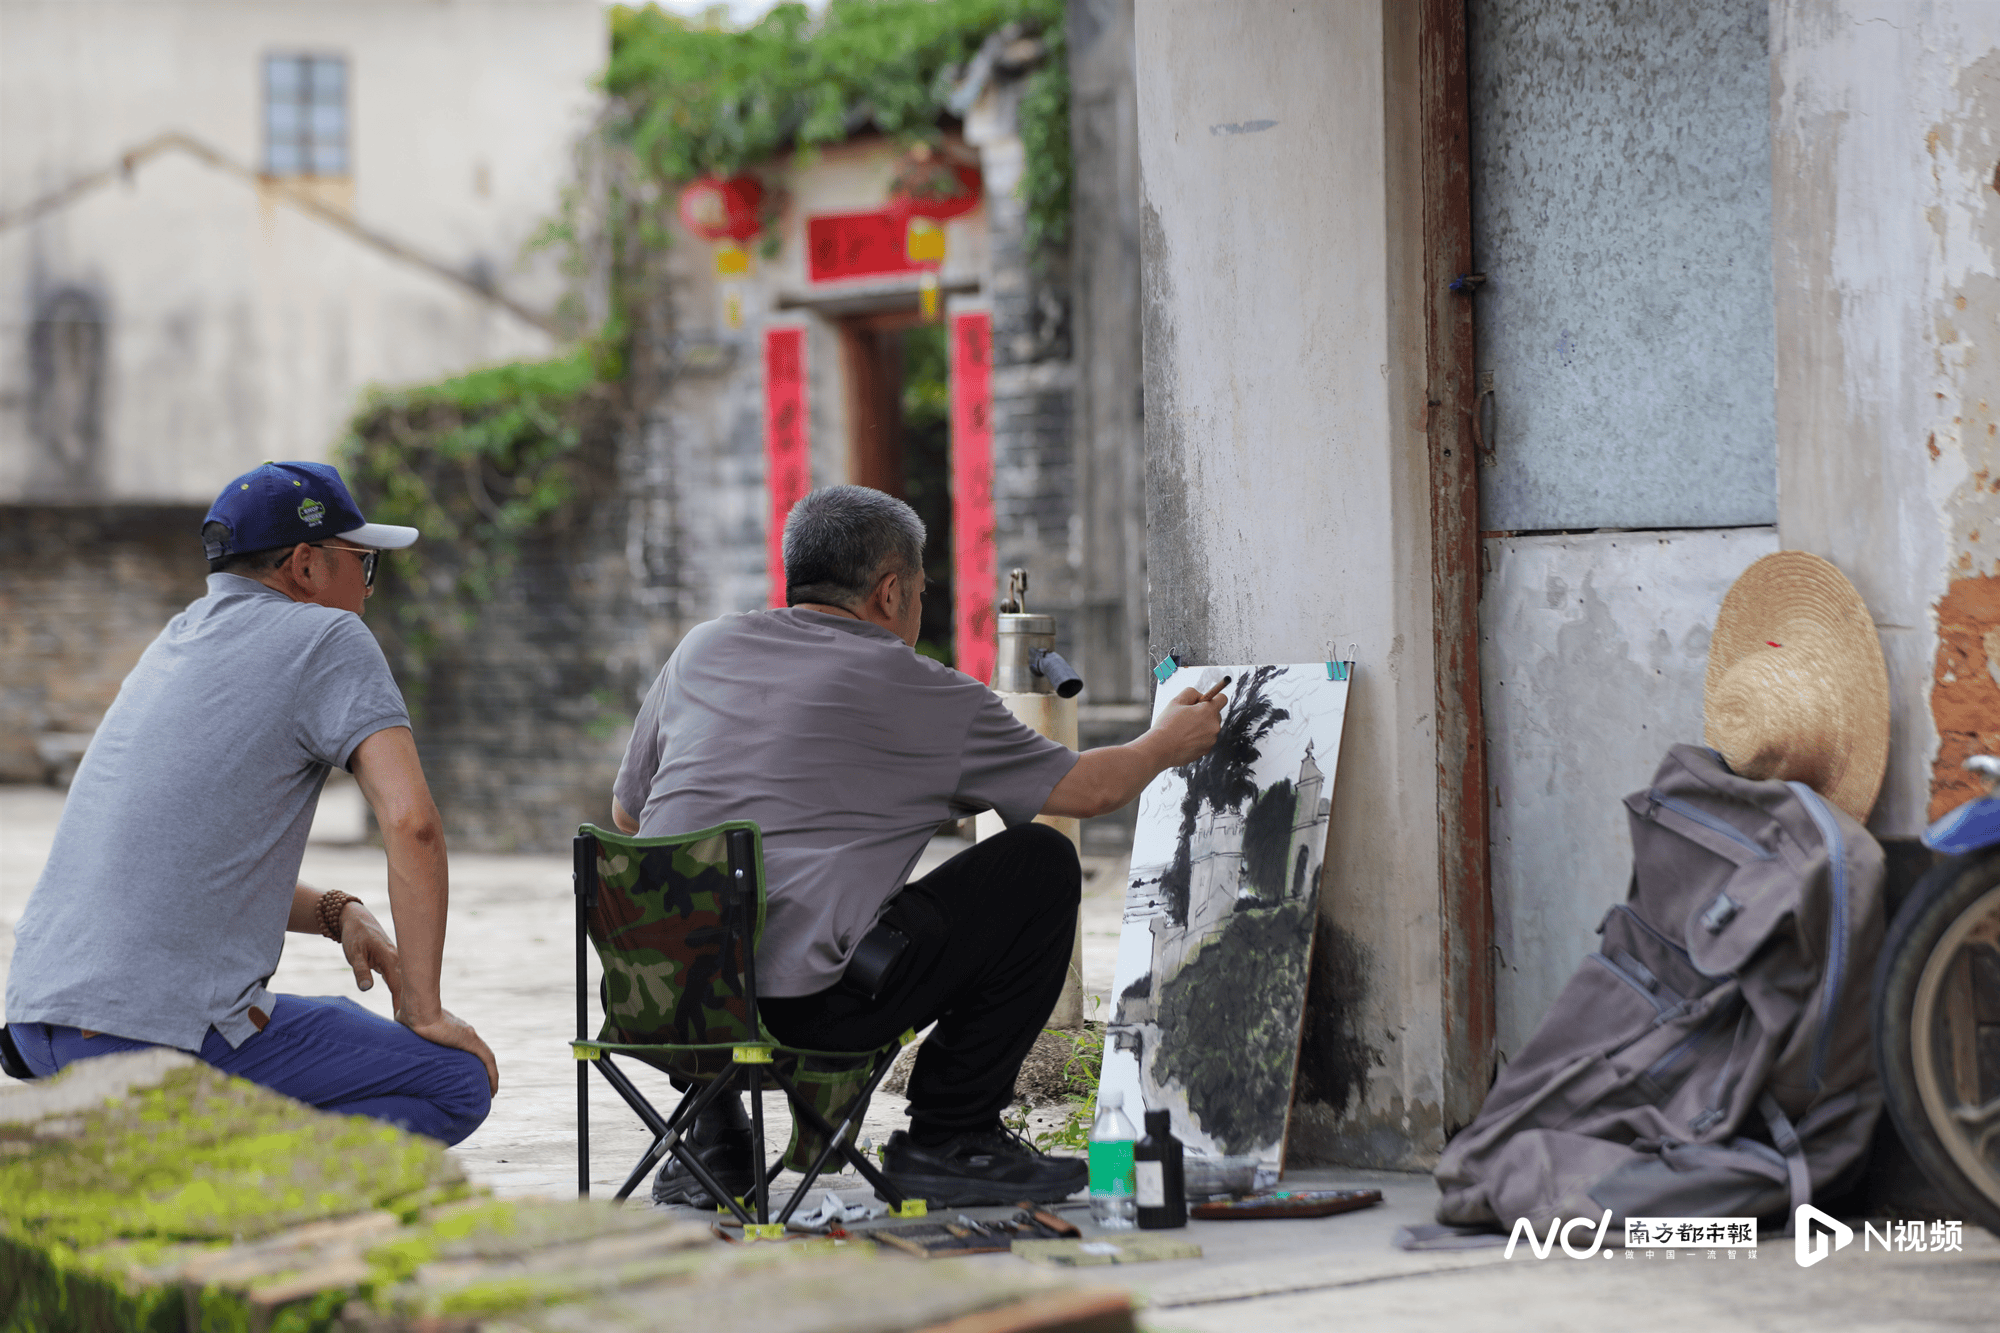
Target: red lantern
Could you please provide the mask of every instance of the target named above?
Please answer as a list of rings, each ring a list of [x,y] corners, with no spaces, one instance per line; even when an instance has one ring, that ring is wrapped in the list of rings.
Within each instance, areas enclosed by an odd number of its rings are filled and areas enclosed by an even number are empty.
[[[678,204],[679,217],[691,232],[707,241],[746,241],[757,235],[761,229],[760,209],[763,199],[763,186],[752,176],[736,176],[726,180],[705,177],[685,187],[680,194]]]

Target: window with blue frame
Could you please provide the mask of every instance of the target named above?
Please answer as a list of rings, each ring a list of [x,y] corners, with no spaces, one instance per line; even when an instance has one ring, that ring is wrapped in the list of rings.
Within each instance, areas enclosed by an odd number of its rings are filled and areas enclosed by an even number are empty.
[[[271,176],[344,176],[350,173],[348,132],[347,65],[344,56],[285,54],[266,56],[264,64],[265,146],[264,171]]]

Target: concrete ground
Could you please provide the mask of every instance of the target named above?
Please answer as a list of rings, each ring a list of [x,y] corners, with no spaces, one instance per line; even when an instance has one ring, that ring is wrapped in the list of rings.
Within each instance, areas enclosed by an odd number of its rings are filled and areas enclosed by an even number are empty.
[[[1609,1257],[1535,1260],[1524,1246],[1510,1261],[1497,1250],[1408,1253],[1390,1245],[1397,1227],[1428,1222],[1436,1193],[1427,1176],[1312,1169],[1288,1174],[1288,1186],[1378,1188],[1385,1202],[1367,1211],[1314,1220],[1192,1223],[1183,1235],[1204,1249],[1201,1259],[1093,1269],[1089,1279],[1125,1286],[1144,1302],[1144,1324],[1155,1333],[1262,1333],[1267,1330],[1474,1328],[1540,1330],[1917,1330],[2000,1327],[2000,1242],[1974,1229],[1958,1253],[1864,1253],[1862,1240],[1810,1269],[1797,1266],[1789,1239],[1766,1239],[1754,1259]],[[503,1194],[565,1194],[576,1189],[576,1067],[564,1042],[574,1029],[573,924],[567,857],[452,855],[452,922],[444,972],[445,1003],[482,1032],[498,1056],[503,1084],[488,1122],[455,1151],[472,1177]],[[61,794],[42,788],[0,787],[0,983],[12,950],[12,929],[44,860],[61,810]],[[351,785],[331,789],[302,874],[308,883],[358,894],[386,919],[382,853],[361,844],[358,796]],[[1095,856],[1086,862],[1085,963],[1087,988],[1103,1001],[1109,989],[1122,899],[1123,863]],[[602,1080],[591,1080],[592,1192],[609,1195],[646,1145],[646,1136]],[[292,936],[273,988],[303,994],[353,994],[352,979],[331,943]],[[901,1099],[881,1095],[867,1125],[876,1143],[904,1121]],[[671,1092],[663,1079],[639,1069],[633,1076],[664,1105]],[[852,1203],[868,1194],[850,1174],[828,1182]],[[357,998],[386,1014],[388,997],[379,989]],[[1009,1264],[1020,1261],[999,1255],[937,1262]],[[1087,1224],[1087,1211],[1072,1206],[1068,1215]],[[774,1098],[768,1113],[785,1124]],[[933,859],[955,849],[941,842]]]

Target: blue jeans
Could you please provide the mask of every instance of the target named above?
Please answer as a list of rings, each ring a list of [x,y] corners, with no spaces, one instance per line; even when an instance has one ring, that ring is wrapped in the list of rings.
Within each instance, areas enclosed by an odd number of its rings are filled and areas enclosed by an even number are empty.
[[[234,1049],[211,1027],[197,1057],[220,1070],[332,1113],[367,1116],[453,1145],[464,1139],[482,1123],[491,1107],[488,1080],[482,1061],[469,1053],[430,1042],[399,1024],[375,1015],[347,997],[304,997],[277,994],[267,1026]],[[103,1034],[86,1038],[74,1027],[16,1022],[7,1027],[26,1064],[38,1078],[50,1076],[76,1060],[147,1048],[154,1044]]]

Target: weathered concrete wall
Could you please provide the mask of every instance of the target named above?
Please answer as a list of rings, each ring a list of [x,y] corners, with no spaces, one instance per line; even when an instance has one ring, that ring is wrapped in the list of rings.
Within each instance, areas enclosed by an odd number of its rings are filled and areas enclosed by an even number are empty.
[[[1092,702],[1147,699],[1150,694],[1146,656],[1144,458],[1141,380],[1138,143],[1132,0],[1070,0],[1069,23],[1074,179],[1072,189],[1072,333],[1077,371],[1074,422],[1081,565],[1075,644]]]
[[[1482,529],[1599,533],[1487,538],[1480,653],[1486,733],[1499,1051],[1518,1051],[1585,952],[1606,906],[1624,895],[1631,855],[1620,796],[1644,784],[1671,743],[1701,740],[1706,644],[1716,608],[1734,575],[1777,542],[1769,525],[1777,512],[1773,421],[1768,16],[1758,5],[1637,3],[1579,8],[1552,0],[1476,0],[1468,7],[1475,267],[1487,276],[1474,301],[1489,465],[1482,467]]]
[[[224,480],[268,457],[325,458],[363,385],[423,381],[485,362],[548,353],[550,336],[474,290],[482,282],[536,310],[553,306],[562,286],[552,255],[521,271],[521,246],[554,211],[571,172],[570,145],[588,117],[607,38],[596,0],[342,0],[310,5],[269,5],[250,0],[5,0],[0,15],[0,214],[14,215],[0,230],[0,497],[148,503],[208,502]],[[244,169],[261,169],[263,56],[292,50],[347,57],[351,175],[314,181],[313,196],[474,283],[473,287],[384,251],[282,202],[278,190],[178,151],[166,152],[34,219],[18,213],[167,131],[190,135]]]
[[[985,206],[989,260],[983,295],[992,320],[993,487],[996,589],[954,589],[954,596],[996,602],[1004,595],[1007,572],[1017,567],[1029,570],[1032,609],[1058,616],[1058,650],[1072,653],[1082,589],[1086,515],[1079,504],[1079,467],[1073,433],[1075,367],[1071,359],[1071,302],[1068,255],[1058,252],[1033,253],[1028,249],[1026,207],[1018,192],[1026,167],[1025,147],[1018,133],[1018,108],[1026,83],[1012,79],[991,84],[966,119],[966,139],[979,148],[987,194]]]
[[[198,534],[205,507],[143,506],[55,508],[0,505],[0,782],[39,782],[52,775],[62,780],[138,658],[169,619],[204,592],[206,571]],[[68,765],[43,758],[37,744],[73,760]]]
[[[1325,885],[1319,994],[1341,997],[1335,1021],[1318,1023],[1302,1061],[1325,1102],[1297,1108],[1290,1139],[1295,1157],[1405,1166],[1442,1147],[1439,891],[1428,507],[1418,304],[1413,289],[1416,153],[1401,150],[1415,117],[1414,8],[1400,5],[1295,6],[1274,0],[1146,5],[1137,12],[1151,651],[1184,645],[1195,661],[1311,662],[1355,642],[1360,654],[1339,767]]]
[[[1855,582],[1875,616],[1888,662],[1893,711],[1889,771],[1870,826],[1885,837],[1913,836],[1929,816],[1972,794],[1955,766],[1967,751],[2000,749],[2000,695],[1992,687],[2000,649],[2000,510],[1994,485],[2000,476],[2000,364],[1991,350],[2000,337],[2000,185],[2000,7],[1968,0],[1919,5],[1885,0],[1782,0],[1772,5],[1774,229],[1780,530],[1785,546],[1824,554]]]
[[[1519,1051],[1583,955],[1596,949],[1595,930],[1606,908],[1625,897],[1632,856],[1621,797],[1645,786],[1670,744],[1702,742],[1702,697],[1708,643],[1716,611],[1729,585],[1750,562],[1779,548],[1775,528],[1706,531],[1608,533],[1576,536],[1491,538],[1484,543],[1488,570],[1483,587],[1481,660],[1490,792],[1491,880],[1494,903],[1499,1044],[1504,1055]]]
[[[1480,388],[1491,387],[1481,526],[1488,530],[1705,527],[1771,523],[1774,518],[1768,23],[1763,7],[1752,3],[1631,0],[1615,5],[1578,5],[1566,0],[1475,0],[1469,5],[1475,265],[1488,279],[1477,295]]]

